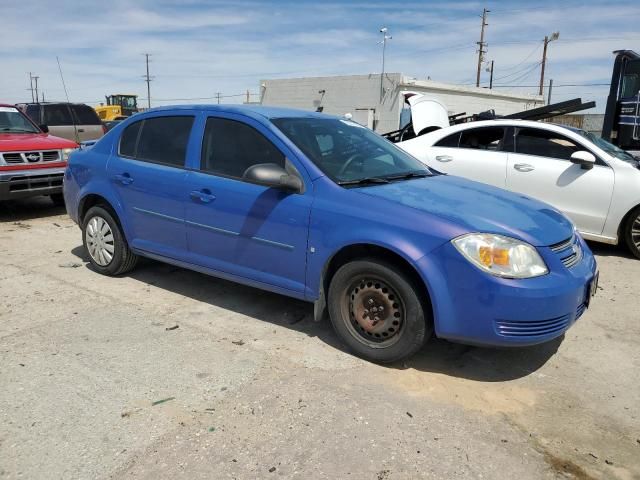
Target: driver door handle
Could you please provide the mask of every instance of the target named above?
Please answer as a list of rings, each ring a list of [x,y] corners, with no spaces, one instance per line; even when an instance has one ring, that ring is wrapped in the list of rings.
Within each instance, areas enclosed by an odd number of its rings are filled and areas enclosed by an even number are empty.
[[[134,181],[130,174],[125,172],[125,173],[121,174],[117,174],[113,176],[113,180],[120,183],[124,185],[128,185],[132,183]]]
[[[209,203],[216,199],[209,189],[204,189],[200,190],[195,190],[190,192],[190,198],[194,201],[198,201],[204,203]]]
[[[449,155],[439,155],[435,157],[437,161],[444,162],[449,162],[453,160],[453,157]]]
[[[534,170],[536,168],[532,166],[532,165],[524,163],[517,163],[519,164],[515,164],[513,168],[521,172],[529,172]]]

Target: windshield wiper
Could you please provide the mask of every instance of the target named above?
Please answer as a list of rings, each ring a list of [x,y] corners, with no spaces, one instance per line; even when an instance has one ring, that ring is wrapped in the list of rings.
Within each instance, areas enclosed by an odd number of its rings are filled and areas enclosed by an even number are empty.
[[[2,128],[1,131],[13,133],[38,133],[31,130],[20,129],[16,129],[8,127],[4,127],[6,128]]]
[[[423,172],[406,172],[406,173],[394,175],[385,176],[384,178],[388,180],[399,180],[417,178],[423,178],[428,177],[433,175],[431,173]]]
[[[391,182],[388,179],[379,177],[365,177],[365,178],[353,180],[346,181],[342,181],[336,182],[342,186],[356,185],[377,184],[386,184]]]

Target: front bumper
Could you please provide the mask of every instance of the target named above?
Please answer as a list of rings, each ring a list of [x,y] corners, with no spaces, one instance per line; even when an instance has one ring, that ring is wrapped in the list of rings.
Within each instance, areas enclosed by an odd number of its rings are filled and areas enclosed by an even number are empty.
[[[429,289],[434,312],[435,333],[439,337],[470,344],[494,346],[524,346],[546,342],[563,334],[584,312],[589,305],[591,284],[597,271],[596,261],[585,242],[578,235],[576,242],[582,248],[582,258],[569,268],[564,265],[559,255],[547,247],[539,247],[538,251],[547,263],[550,273],[532,279],[506,279],[493,276],[478,269],[465,259],[449,242],[418,261],[418,268]]]
[[[44,195],[49,195],[62,192],[63,179],[65,168],[59,167],[57,168],[45,168],[4,171],[0,172],[0,201]]]

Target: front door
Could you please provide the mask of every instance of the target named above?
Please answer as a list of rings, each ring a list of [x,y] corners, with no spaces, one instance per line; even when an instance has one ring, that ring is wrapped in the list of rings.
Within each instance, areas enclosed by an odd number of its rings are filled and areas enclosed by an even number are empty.
[[[480,182],[504,188],[506,181],[506,171],[508,155],[503,149],[506,128],[499,126],[487,127],[472,128],[455,133],[437,142],[428,152],[427,164],[442,172],[463,177]]]
[[[551,204],[571,218],[581,232],[596,234],[602,233],[612,197],[614,178],[613,170],[601,160],[597,161],[593,168],[588,170],[570,162],[571,153],[588,149],[564,135],[548,130],[533,128],[517,128],[515,134],[515,153],[509,153],[507,184],[509,190],[525,194]]]
[[[110,157],[107,168],[109,181],[112,182],[124,208],[130,245],[134,248],[164,256],[180,259],[185,257],[187,250],[184,223],[184,199],[183,194],[187,174],[185,163],[194,116],[163,116],[144,119],[131,124],[123,131],[117,151]]]
[[[285,156],[289,153],[283,143],[261,124],[245,117],[229,115],[223,117],[209,117],[205,125],[199,169],[189,172],[186,184],[187,203],[186,208],[186,228],[189,247],[194,263],[255,282],[292,292],[304,293],[305,284],[306,257],[309,217],[312,199],[312,193],[300,172]],[[275,163],[300,176],[308,187],[303,193],[292,193],[247,182],[242,177],[249,166],[263,163]]]

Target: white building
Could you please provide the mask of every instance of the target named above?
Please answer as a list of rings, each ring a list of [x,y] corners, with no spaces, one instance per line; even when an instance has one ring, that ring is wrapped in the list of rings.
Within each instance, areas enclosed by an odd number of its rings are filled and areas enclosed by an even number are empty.
[[[443,103],[447,108],[450,115],[466,112],[469,115],[492,109],[500,116],[544,105],[543,96],[515,94],[484,88],[458,86],[426,80],[417,80],[398,73],[389,73],[384,76],[383,94],[381,100],[380,74],[299,78],[264,80],[260,82],[261,101],[263,105],[288,107],[340,115],[351,113],[354,120],[381,133],[397,130],[408,121],[408,113],[402,113],[406,107],[403,92],[423,93]]]

